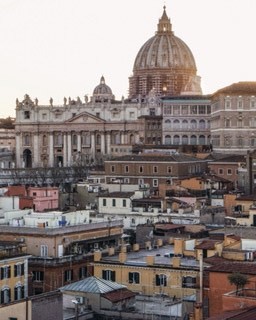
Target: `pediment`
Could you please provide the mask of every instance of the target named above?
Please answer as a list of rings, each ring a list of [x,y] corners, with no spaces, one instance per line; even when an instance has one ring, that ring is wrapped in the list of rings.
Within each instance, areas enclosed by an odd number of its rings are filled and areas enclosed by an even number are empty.
[[[66,121],[68,123],[79,123],[96,124],[103,123],[106,121],[98,117],[87,112],[83,112],[73,117]]]

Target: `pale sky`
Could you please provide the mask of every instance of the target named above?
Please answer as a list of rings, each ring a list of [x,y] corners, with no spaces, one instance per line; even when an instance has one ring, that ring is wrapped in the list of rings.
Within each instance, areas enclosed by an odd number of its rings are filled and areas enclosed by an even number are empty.
[[[171,20],[174,33],[190,47],[195,59],[204,94],[212,93],[223,87],[239,81],[256,81],[256,0],[95,0],[0,0],[0,117],[15,116],[15,99],[22,100],[25,94],[29,94],[32,99],[38,98],[40,104],[49,104],[49,98],[53,97],[53,104],[62,104],[64,96],[74,99],[79,96],[82,100],[85,94],[91,96],[94,88],[99,84],[102,74],[117,100],[128,96],[128,78],[132,73],[134,60],[141,46],[154,35],[165,4],[167,13]]]

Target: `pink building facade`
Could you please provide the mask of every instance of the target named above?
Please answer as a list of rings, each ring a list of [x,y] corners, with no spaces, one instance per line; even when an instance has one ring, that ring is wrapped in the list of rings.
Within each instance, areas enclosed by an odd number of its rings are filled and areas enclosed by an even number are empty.
[[[47,211],[51,210],[58,209],[59,205],[59,189],[55,187],[29,187],[28,190],[28,196],[33,198],[33,203],[34,211],[42,212],[43,211]]]

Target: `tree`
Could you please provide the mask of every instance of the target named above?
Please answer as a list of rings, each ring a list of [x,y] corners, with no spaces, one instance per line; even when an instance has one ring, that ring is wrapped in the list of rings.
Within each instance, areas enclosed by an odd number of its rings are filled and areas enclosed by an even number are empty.
[[[242,274],[238,272],[231,273],[233,274],[228,275],[228,279],[231,285],[235,285],[236,287],[236,295],[238,295],[238,293],[239,289],[243,289],[244,287],[248,282],[248,278],[247,276]]]

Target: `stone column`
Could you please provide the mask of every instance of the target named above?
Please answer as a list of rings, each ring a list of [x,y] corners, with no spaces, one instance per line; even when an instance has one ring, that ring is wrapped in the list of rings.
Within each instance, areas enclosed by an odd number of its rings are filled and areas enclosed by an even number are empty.
[[[53,132],[50,132],[49,135],[49,161],[48,163],[49,167],[53,167],[54,165],[54,151],[53,136]]]
[[[67,164],[69,167],[72,163],[72,149],[71,136],[71,132],[68,132],[67,137]]]
[[[125,137],[126,139],[125,134],[125,132],[123,131],[120,132],[121,138],[120,140],[122,141],[120,141],[121,145],[125,144],[125,139],[126,141]]]
[[[67,134],[65,131],[63,134],[63,166],[66,167],[67,165],[68,160],[67,159]]]
[[[95,157],[95,148],[96,150],[95,142],[95,132],[93,132],[95,131],[91,132],[91,154],[94,159]]]
[[[106,151],[105,142],[105,132],[101,132],[101,151],[102,155],[105,155]]]
[[[77,135],[77,151],[80,152],[81,152],[81,132],[78,132]]]
[[[16,132],[16,140],[15,138],[16,142],[16,166],[17,168],[21,168],[22,166],[22,162],[21,145],[22,145],[21,142],[21,136],[20,132]]]
[[[33,153],[34,151],[33,160],[32,167],[35,167],[40,166],[39,161],[39,138],[38,133],[34,133],[33,136]]]
[[[109,132],[107,132],[106,141],[106,154],[110,154],[111,150],[111,133]]]

